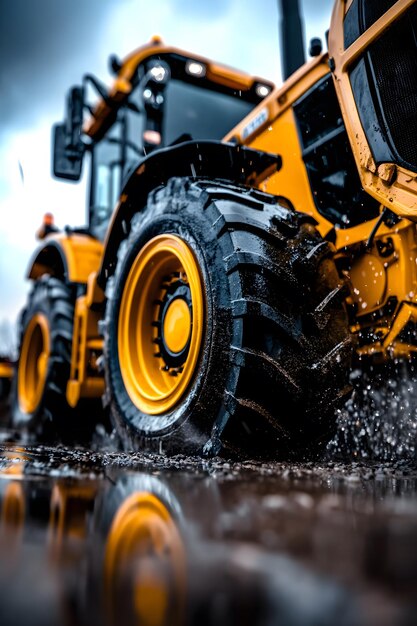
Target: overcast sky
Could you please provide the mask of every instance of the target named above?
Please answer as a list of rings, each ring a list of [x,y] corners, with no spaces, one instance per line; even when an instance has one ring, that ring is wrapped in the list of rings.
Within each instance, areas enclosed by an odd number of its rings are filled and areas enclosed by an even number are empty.
[[[72,84],[79,82],[83,72],[93,73],[109,84],[107,61],[110,52],[122,57],[158,33],[165,42],[272,80],[278,84],[281,80],[278,41],[278,0],[0,0],[0,322],[6,318],[13,322],[25,302],[28,283],[24,279],[26,268],[36,244],[34,234],[47,210],[54,213],[57,225],[83,224],[85,219],[85,182],[75,184],[53,181],[50,176],[50,128],[53,123],[62,119],[66,89]],[[305,20],[306,42],[313,36],[323,37],[329,25],[332,0],[301,0]]]

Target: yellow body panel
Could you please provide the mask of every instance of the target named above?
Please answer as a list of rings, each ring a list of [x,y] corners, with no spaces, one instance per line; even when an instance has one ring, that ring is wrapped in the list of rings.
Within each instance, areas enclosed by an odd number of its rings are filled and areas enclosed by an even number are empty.
[[[28,270],[28,278],[33,279],[37,279],[42,275],[46,273],[53,273],[52,268],[48,264],[48,251],[53,249],[59,252],[64,262],[66,278],[69,282],[80,283],[86,283],[90,274],[98,270],[103,252],[103,244],[99,241],[87,235],[79,234],[74,234],[68,235],[61,233],[48,235],[41,247],[37,250]]]
[[[319,215],[315,206],[306,170],[301,155],[301,149],[298,138],[296,126],[292,109],[288,107],[275,123],[258,136],[251,145],[252,148],[269,152],[278,152],[282,158],[283,164],[281,169],[261,184],[261,190],[290,199],[293,205],[298,211],[309,214],[318,221],[321,234],[325,236],[332,226],[326,219]],[[276,143],[278,138],[279,142],[278,149]]]

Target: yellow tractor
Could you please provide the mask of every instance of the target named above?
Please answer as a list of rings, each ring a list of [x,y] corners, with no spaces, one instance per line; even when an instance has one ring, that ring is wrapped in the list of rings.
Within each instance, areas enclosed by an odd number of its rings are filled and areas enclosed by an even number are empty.
[[[215,454],[222,450],[282,454],[320,448],[334,430],[336,408],[347,397],[352,353],[382,362],[400,357],[411,358],[416,349],[417,235],[414,221],[417,216],[417,7],[414,0],[336,0],[328,38],[328,54],[314,46],[314,58],[292,74],[280,88],[153,40],[121,62],[112,57],[115,81],[109,93],[93,76],[84,77],[99,91],[100,101],[84,122],[85,88],[71,89],[66,124],[55,126],[54,174],[74,181],[80,178],[83,157],[90,158],[90,194],[88,227],[49,234],[34,257],[28,274],[34,285],[21,323],[21,342],[13,415],[14,425],[41,431],[47,421],[61,421],[64,431],[72,428],[81,405],[101,398],[126,449]]]

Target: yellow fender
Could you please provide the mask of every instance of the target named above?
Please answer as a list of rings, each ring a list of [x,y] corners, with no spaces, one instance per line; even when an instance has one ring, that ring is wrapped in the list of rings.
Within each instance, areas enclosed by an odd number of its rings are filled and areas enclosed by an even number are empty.
[[[36,251],[29,265],[27,278],[35,280],[45,273],[64,278],[67,282],[80,283],[86,284],[89,275],[93,272],[97,272],[99,268],[103,250],[103,244],[99,241],[87,234],[74,234],[54,233],[49,236]]]

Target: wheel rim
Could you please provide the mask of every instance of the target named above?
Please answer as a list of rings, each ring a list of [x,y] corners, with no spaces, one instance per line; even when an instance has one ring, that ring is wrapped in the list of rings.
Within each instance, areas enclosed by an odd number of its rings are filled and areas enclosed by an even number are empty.
[[[166,234],[155,237],[145,245],[134,260],[126,281],[121,303],[118,325],[118,349],[120,366],[124,383],[130,398],[137,408],[146,414],[157,415],[170,411],[178,404],[192,381],[198,361],[204,326],[204,299],[199,269],[193,253],[186,243],[176,235]]]
[[[46,316],[40,313],[38,313],[33,316],[28,325],[24,334],[22,345],[18,371],[18,394],[20,409],[26,413],[33,413],[39,405],[44,390],[47,373],[50,350],[49,328]]]
[[[156,496],[148,492],[136,492],[127,498],[118,510],[112,523],[105,549],[105,582],[110,614],[114,614],[118,610],[117,593],[122,589],[123,597],[119,599],[125,604],[127,587],[132,585],[132,607],[140,623],[149,626],[158,626],[169,622],[173,624],[182,623],[181,617],[185,590],[185,554],[181,537],[175,523],[166,507]]]

